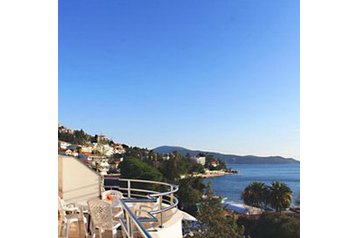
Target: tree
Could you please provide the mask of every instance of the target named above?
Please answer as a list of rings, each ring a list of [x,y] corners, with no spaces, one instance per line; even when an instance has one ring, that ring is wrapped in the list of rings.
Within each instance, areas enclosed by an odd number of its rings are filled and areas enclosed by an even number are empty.
[[[197,219],[202,222],[203,225],[202,232],[194,235],[194,238],[218,238],[216,237],[225,238],[243,238],[244,230],[243,226],[239,226],[231,215],[228,215],[221,205],[220,199],[210,198],[203,201],[197,216]]]
[[[204,157],[208,155],[202,152],[201,152],[199,153],[198,153],[197,157]]]
[[[266,238],[270,237],[281,238],[300,238],[300,221],[299,216],[295,214],[273,213],[263,213],[258,220],[249,219],[244,217],[239,219],[238,222],[239,225],[244,225],[245,229],[245,234],[247,237],[258,238]]]
[[[184,179],[179,180],[179,192],[178,190],[177,195],[179,202],[179,208],[195,216],[197,213],[197,204],[200,203],[205,187],[205,184],[202,183],[202,179],[201,178],[193,177],[189,177]]]
[[[271,207],[280,212],[285,209],[289,207],[292,201],[292,191],[286,184],[276,181],[277,182],[273,182],[270,188],[269,196],[269,200]]]
[[[263,208],[267,208],[268,205],[277,211],[281,211],[287,208],[291,205],[292,199],[292,191],[286,184],[276,181],[271,184],[271,186],[268,186],[263,183],[259,182],[254,182],[248,185],[245,189],[241,196],[245,204],[252,206]]]
[[[205,167],[201,164],[199,164],[195,162],[190,161],[188,162],[190,166],[189,171],[189,173],[204,173],[205,171]]]
[[[124,159],[120,166],[121,176],[125,178],[133,178],[149,180],[161,181],[163,178],[162,174],[154,167],[136,158],[128,158]]]
[[[175,181],[180,178],[180,173],[179,169],[177,165],[177,160],[174,158],[170,158],[169,160],[163,161],[161,167],[160,165],[160,170],[166,179],[171,182]]]
[[[67,142],[73,144],[75,144],[75,138],[73,134],[66,133],[58,131],[58,140],[66,141]]]
[[[81,145],[85,144],[90,138],[89,134],[88,136],[82,129],[80,130],[76,130],[74,131],[75,143]]]
[[[74,132],[73,133],[69,133],[60,131],[58,131],[58,139],[61,140],[68,142],[72,144],[84,145],[89,143],[90,141],[91,136],[87,134],[81,129],[82,130],[74,130]]]
[[[263,183],[259,182],[253,182],[247,186],[241,196],[245,204],[256,207],[263,208],[267,207],[268,201],[268,196],[269,190],[267,186]]]
[[[206,190],[206,194],[209,199],[213,198],[214,194],[214,192],[212,182],[210,179],[207,184]]]
[[[118,160],[122,159],[123,157],[123,155],[118,153],[114,153],[113,155],[112,153],[111,159]]]

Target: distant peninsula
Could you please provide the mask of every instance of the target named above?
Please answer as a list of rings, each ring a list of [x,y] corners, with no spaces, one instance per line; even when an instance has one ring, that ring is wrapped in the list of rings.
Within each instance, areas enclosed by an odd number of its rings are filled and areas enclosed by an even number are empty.
[[[228,164],[281,164],[300,163],[299,161],[292,158],[286,158],[279,156],[265,156],[243,155],[224,154],[215,152],[211,152],[198,150],[191,150],[183,147],[173,146],[159,146],[161,147],[154,148],[153,151],[163,154],[167,153],[171,153],[175,151],[179,152],[183,156],[187,155],[194,156],[198,155],[199,153],[203,153],[208,155],[212,155],[214,157],[223,161]]]

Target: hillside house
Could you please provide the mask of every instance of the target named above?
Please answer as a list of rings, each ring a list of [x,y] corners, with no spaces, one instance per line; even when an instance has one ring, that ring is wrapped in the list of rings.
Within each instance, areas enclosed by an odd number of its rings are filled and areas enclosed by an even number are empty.
[[[124,147],[120,144],[114,144],[112,145],[114,152],[114,154],[121,154],[125,153],[125,151]]]
[[[71,146],[71,144],[67,142],[59,140],[58,142],[59,144],[60,149],[67,149],[68,146]]]
[[[206,157],[204,156],[201,156],[197,157],[192,157],[190,158],[198,164],[200,164],[204,166],[206,161]]]
[[[217,160],[214,160],[210,161],[209,165],[213,167],[215,167],[219,166],[219,162]]]

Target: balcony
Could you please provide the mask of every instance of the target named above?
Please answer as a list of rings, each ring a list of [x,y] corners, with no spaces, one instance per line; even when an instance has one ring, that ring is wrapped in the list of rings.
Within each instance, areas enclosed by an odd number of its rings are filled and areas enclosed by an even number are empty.
[[[132,238],[139,237],[150,238],[154,237],[161,238],[182,238],[182,221],[187,214],[178,209],[178,200],[174,195],[179,189],[177,185],[162,182],[145,180],[131,179],[127,179],[111,176],[99,176],[93,170],[89,176],[88,168],[79,161],[73,161],[75,158],[61,156],[59,159],[59,196],[72,203],[85,204],[87,200],[101,197],[101,191],[108,190],[118,190],[123,194],[123,198],[119,201],[124,213],[120,220],[121,224],[121,231],[118,232],[118,237]],[[70,237],[79,237],[76,223],[71,228],[70,233]],[[104,237],[112,237],[111,232],[104,233]],[[84,180],[81,174],[88,176]]]

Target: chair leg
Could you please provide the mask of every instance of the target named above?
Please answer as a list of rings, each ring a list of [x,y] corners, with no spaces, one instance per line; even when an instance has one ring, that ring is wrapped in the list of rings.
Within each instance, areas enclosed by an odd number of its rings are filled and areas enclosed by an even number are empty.
[[[79,219],[77,222],[79,234],[79,237],[81,237],[81,227]]]
[[[64,236],[63,235],[63,230],[65,227],[63,222],[61,222],[60,227],[60,237]]]
[[[86,223],[84,219],[83,223],[84,227],[83,225],[85,233],[85,237],[87,238],[88,236],[89,235],[87,230],[88,228],[87,221]]]
[[[123,238],[127,237],[126,236],[126,232],[125,234],[123,227],[121,227],[121,233]]]
[[[66,226],[66,236],[64,237],[68,238],[69,237],[69,233],[71,225],[71,223],[67,223]]]
[[[90,234],[96,235],[95,234],[96,230],[92,221],[91,219],[89,225]],[[93,237],[95,237],[94,235]]]
[[[117,231],[118,230],[114,229],[112,231],[112,237],[115,238],[117,237]]]

